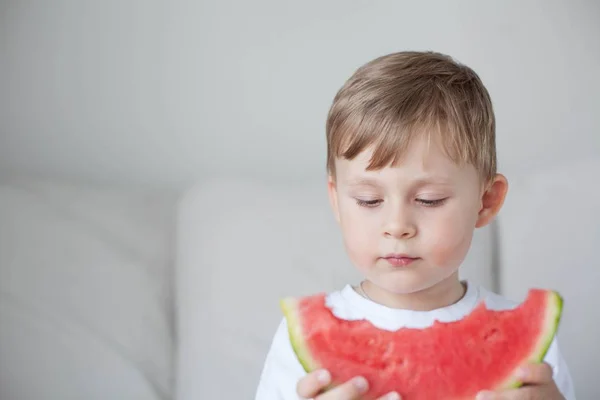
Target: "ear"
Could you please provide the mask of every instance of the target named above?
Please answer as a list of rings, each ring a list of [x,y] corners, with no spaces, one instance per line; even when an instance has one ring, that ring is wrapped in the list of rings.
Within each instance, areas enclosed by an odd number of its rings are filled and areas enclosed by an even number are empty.
[[[328,175],[328,192],[330,204],[335,218],[338,223],[340,222],[339,210],[337,192],[335,179],[332,175]]]
[[[499,212],[504,202],[508,189],[508,181],[503,175],[497,174],[486,187],[482,195],[481,206],[476,224],[477,228],[482,227],[490,223],[496,216]]]

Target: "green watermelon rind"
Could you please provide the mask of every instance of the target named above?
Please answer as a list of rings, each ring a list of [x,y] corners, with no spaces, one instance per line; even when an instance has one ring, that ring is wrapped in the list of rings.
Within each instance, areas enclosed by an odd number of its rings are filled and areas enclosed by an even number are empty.
[[[298,302],[295,298],[286,298],[280,301],[280,305],[287,322],[288,333],[292,347],[300,363],[306,372],[311,372],[319,368],[318,364],[311,356],[307,346],[304,344],[303,335],[301,331],[302,326],[299,320],[298,315],[299,315],[296,311]]]
[[[320,368],[319,364],[313,359],[303,339],[303,334],[301,330],[302,325],[299,320],[297,310],[298,303],[297,299],[289,297],[281,300],[280,305],[287,323],[288,333],[293,350],[297,357],[305,372],[309,373]],[[555,337],[560,321],[563,309],[563,299],[556,291],[548,291],[549,301],[550,306],[545,308],[547,311],[546,322],[537,345],[528,357],[524,359],[523,363],[542,363]],[[508,380],[499,385],[498,390],[517,388],[523,385],[521,381],[513,377],[514,373]]]
[[[546,308],[547,313],[546,318],[546,322],[539,339],[538,344],[531,353],[524,361],[524,364],[533,363],[542,363],[557,333],[562,314],[564,299],[556,291],[549,291],[547,295],[549,297],[548,301],[550,306]],[[523,382],[516,378],[512,377],[500,385],[499,389],[514,389],[522,386]]]

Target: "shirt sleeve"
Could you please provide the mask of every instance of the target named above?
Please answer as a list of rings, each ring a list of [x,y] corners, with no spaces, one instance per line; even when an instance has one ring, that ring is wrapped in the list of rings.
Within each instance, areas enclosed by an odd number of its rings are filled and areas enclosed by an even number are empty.
[[[261,373],[257,390],[255,400],[301,400],[296,391],[297,383],[306,373],[297,358],[290,343],[287,324],[284,317],[276,330]]]
[[[544,361],[552,367],[553,371],[553,378],[559,390],[565,398],[567,400],[576,400],[574,386],[568,366],[559,349],[558,340],[554,338],[549,348]]]

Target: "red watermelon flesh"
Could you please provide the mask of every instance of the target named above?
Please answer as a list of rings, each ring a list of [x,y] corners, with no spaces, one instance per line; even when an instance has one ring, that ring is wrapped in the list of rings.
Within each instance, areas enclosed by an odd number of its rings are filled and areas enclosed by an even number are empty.
[[[333,387],[359,375],[368,379],[370,388],[366,399],[375,399],[393,390],[397,391],[404,400],[453,400],[474,399],[478,392],[485,389],[496,390],[520,386],[520,382],[514,378],[516,369],[524,363],[542,361],[556,333],[562,310],[562,298],[557,292],[532,288],[524,302],[514,309],[497,311],[487,309],[483,301],[465,318],[452,322],[436,322],[431,326],[423,329],[405,328],[393,331],[379,329],[366,320],[346,320],[337,318],[327,306],[325,294],[283,299],[281,303],[288,325],[290,340],[297,356],[307,373],[323,367],[332,373]]]

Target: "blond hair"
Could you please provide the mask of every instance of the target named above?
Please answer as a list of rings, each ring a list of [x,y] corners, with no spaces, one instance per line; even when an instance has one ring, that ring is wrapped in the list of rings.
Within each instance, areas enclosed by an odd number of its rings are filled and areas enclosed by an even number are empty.
[[[373,156],[368,169],[376,170],[398,162],[404,151],[416,136],[427,134],[429,141],[433,132],[442,145],[447,155],[457,163],[470,163],[475,166],[484,180],[490,180],[496,173],[495,118],[490,96],[479,77],[472,69],[455,61],[450,57],[440,53],[408,51],[395,53],[379,57],[360,67],[345,83],[335,96],[327,118],[326,128],[328,173],[335,177],[335,158],[340,157],[352,159],[367,148],[373,146]]]

